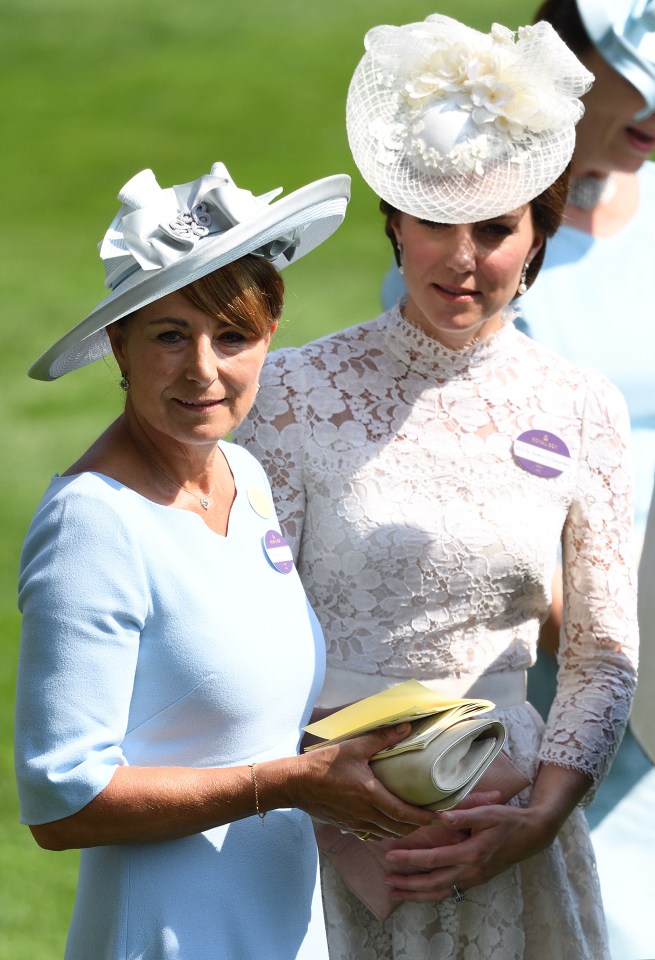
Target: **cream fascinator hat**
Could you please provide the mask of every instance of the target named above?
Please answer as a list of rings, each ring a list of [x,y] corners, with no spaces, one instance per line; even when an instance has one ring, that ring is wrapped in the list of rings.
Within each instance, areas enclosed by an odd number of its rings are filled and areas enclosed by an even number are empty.
[[[271,204],[282,188],[257,197],[247,190],[237,188],[223,163],[214,163],[210,173],[192,182],[162,190],[151,170],[143,170],[126,183],[118,195],[121,206],[98,249],[106,271],[105,285],[111,293],[82,321],[47,350],[29,369],[30,377],[50,381],[112,352],[105,328],[113,322],[231,262],[252,253],[266,258],[279,270],[304,256],[328,238],[342,222],[350,193],[350,178],[343,174],[316,181]]]
[[[346,115],[348,138],[355,163],[369,186],[393,207],[420,218],[447,223],[467,223],[498,216],[532,200],[556,180],[568,164],[574,148],[576,124],[584,110],[578,98],[589,89],[593,78],[547,22],[519,28],[517,40],[511,31],[495,23],[488,36],[443,15],[431,15],[423,23],[372,28],[365,37],[365,53],[353,75],[348,93]]]
[[[579,13],[586,31],[591,41],[606,61],[641,93],[647,105],[635,118],[642,119],[655,111],[655,0],[576,0]]]

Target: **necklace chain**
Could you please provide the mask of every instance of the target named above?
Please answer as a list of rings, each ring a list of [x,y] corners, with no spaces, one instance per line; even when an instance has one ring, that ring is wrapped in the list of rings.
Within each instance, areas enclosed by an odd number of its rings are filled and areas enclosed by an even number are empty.
[[[199,495],[190,490],[170,475],[146,453],[141,444],[137,441],[125,419],[124,424],[126,430],[134,444],[148,462],[172,483],[185,493],[196,498],[204,509],[208,511],[211,504],[211,498],[215,489],[215,484],[213,484],[209,492],[205,495]]]

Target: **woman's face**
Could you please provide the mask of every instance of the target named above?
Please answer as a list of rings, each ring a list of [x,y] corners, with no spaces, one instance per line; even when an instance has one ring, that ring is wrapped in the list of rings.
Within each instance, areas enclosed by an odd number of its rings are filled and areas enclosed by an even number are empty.
[[[576,129],[576,146],[573,161],[573,171],[576,176],[592,173],[605,175],[613,171],[631,173],[636,172],[655,149],[655,112],[644,120],[636,121],[633,116],[644,108],[644,99],[634,86],[608,64],[598,51],[593,48],[581,58],[596,78],[590,90],[583,98],[585,112]]]
[[[141,425],[154,440],[158,434],[163,442],[168,438],[184,444],[212,443],[228,434],[243,420],[254,400],[259,376],[276,323],[265,338],[248,338],[233,326],[202,311],[176,292],[162,298],[134,313],[122,327],[115,323],[107,331],[121,372],[125,372],[129,381],[129,402]]]
[[[398,213],[392,223],[398,244],[402,249],[403,271],[408,293],[405,309],[406,318],[449,347],[458,348],[483,331],[489,333],[501,326],[503,310],[516,295],[524,264],[530,261],[541,246],[541,240],[535,237],[529,204],[498,217],[471,224],[440,224],[418,219],[408,214]]]

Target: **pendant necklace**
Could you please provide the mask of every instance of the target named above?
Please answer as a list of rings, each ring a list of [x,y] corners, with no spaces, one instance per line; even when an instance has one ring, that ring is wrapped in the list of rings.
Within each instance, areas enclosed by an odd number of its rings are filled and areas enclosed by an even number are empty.
[[[583,210],[589,210],[595,207],[609,203],[615,195],[617,187],[615,178],[611,174],[604,178],[591,176],[571,177],[567,199],[567,203]]]
[[[481,335],[476,335],[468,341],[462,345],[458,347],[452,348],[457,352],[462,352],[472,347],[481,341]]]
[[[199,495],[190,490],[171,476],[148,455],[141,445],[137,441],[128,425],[126,420],[124,420],[124,425],[127,432],[131,438],[134,444],[148,462],[172,483],[185,493],[197,499],[206,512],[211,507],[211,498],[215,489],[215,484],[213,484],[209,492],[205,495]]]

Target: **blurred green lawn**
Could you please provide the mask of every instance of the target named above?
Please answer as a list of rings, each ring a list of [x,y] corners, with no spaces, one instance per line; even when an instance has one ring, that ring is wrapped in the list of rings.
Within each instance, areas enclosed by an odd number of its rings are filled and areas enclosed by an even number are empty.
[[[245,4],[205,0],[117,0],[107,5],[85,0],[2,0],[0,72],[4,141],[0,162],[3,207],[0,234],[0,278],[7,335],[0,356],[0,380],[4,405],[0,508],[3,533],[0,554],[0,960],[55,960],[62,957],[75,883],[77,854],[41,852],[18,821],[11,747],[13,690],[19,631],[15,581],[20,547],[29,519],[52,473],[66,468],[121,408],[115,365],[105,361],[49,385],[27,379],[28,364],[58,336],[83,317],[103,295],[102,272],[95,247],[115,211],[117,190],[136,171],[151,166],[164,186],[197,178],[216,160],[224,161],[238,184],[259,193],[280,185],[288,192],[313,179],[342,171],[353,175],[353,198],[345,224],[325,246],[287,273],[287,306],[277,345],[295,344],[377,314],[379,283],[390,259],[374,197],[357,175],[348,152],[343,120],[346,89],[367,29],[379,23],[403,23],[440,11],[486,30],[493,19],[513,27],[529,21],[535,4],[513,0],[444,0],[437,4],[415,0],[345,0],[321,4],[307,0],[251,1]]]

